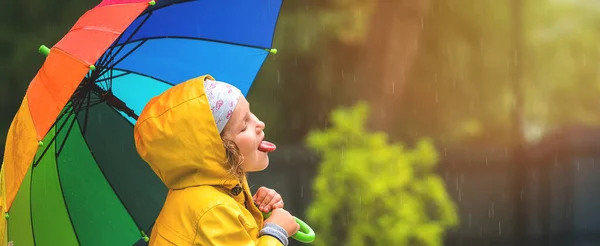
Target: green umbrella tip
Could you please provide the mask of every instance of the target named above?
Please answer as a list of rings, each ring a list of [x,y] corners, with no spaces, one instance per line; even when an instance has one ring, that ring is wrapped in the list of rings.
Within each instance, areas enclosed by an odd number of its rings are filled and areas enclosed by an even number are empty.
[[[143,230],[140,230],[141,236],[142,234],[142,238],[145,242],[149,242],[149,238]]]
[[[152,0],[147,3],[151,6],[154,6],[156,3],[156,1],[154,0]]]
[[[43,45],[41,45],[38,50],[39,53],[44,55],[47,56],[49,55],[50,50],[47,46]]]
[[[90,65],[89,69],[90,67],[90,71],[91,69],[92,71],[96,70],[96,69],[95,65]]]
[[[273,48],[269,50],[268,51],[272,54],[277,54],[278,50],[274,48]]]
[[[43,141],[39,141],[38,144],[39,147],[43,147],[44,145]]]
[[[10,216],[9,213],[5,213],[5,219],[9,219]]]

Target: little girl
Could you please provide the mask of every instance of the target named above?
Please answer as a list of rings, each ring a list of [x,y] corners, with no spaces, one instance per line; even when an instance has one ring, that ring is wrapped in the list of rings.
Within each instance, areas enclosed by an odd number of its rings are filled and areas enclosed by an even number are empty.
[[[150,239],[150,245],[288,245],[288,237],[299,231],[299,226],[289,212],[285,211],[280,196],[272,190],[260,188],[253,200],[244,174],[264,170],[269,162],[267,153],[275,149],[274,145],[264,140],[264,125],[249,109],[249,104],[238,89],[228,84],[216,81],[208,74],[177,85],[149,101],[139,117],[134,129],[134,135],[138,153],[151,167],[169,189],[165,203],[154,225]],[[263,222],[263,215],[254,203],[259,204],[264,212],[272,211],[271,216]]]

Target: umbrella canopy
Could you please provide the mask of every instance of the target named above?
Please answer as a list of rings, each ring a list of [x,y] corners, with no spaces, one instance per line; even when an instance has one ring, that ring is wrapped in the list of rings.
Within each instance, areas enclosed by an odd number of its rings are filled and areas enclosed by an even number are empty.
[[[2,197],[0,203],[6,216],[0,216],[0,236],[3,242],[12,241],[17,245],[129,245],[147,240],[147,235],[163,204],[167,190],[150,168],[137,154],[133,140],[133,125],[148,100],[174,85],[200,75],[210,74],[219,80],[226,81],[238,87],[246,95],[266,57],[277,50],[271,49],[272,39],[282,0],[241,1],[231,2],[216,0],[201,1],[180,0],[141,1],[137,0],[105,0],[84,14],[64,37],[50,49],[40,49],[49,55],[31,83],[9,130],[2,168],[0,173]]]

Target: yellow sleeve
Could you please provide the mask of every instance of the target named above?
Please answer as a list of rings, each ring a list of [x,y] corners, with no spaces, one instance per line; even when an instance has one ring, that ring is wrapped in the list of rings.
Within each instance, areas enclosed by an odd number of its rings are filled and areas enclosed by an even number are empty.
[[[277,238],[268,235],[262,236],[257,239],[253,234],[258,236],[259,228],[248,228],[241,219],[242,214],[238,211],[226,205],[219,205],[212,208],[208,211],[199,219],[196,236],[193,245],[216,246],[234,245],[239,246],[284,246]],[[252,233],[248,230],[257,230]]]

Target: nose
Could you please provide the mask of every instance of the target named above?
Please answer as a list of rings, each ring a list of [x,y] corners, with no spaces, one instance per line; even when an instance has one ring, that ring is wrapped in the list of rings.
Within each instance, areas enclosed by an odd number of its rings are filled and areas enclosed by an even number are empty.
[[[266,126],[264,122],[260,120],[257,119],[257,131],[262,131]]]

